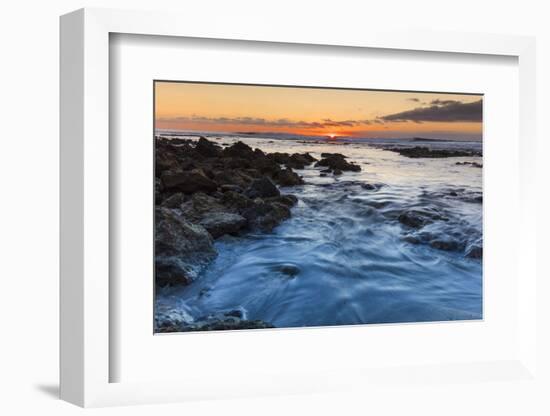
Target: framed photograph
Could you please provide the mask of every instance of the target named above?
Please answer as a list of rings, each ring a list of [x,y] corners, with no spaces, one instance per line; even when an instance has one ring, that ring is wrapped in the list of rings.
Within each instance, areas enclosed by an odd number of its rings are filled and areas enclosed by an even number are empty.
[[[482,319],[482,166],[483,96],[479,94],[440,93],[162,81],[155,81],[155,333],[348,325]]]
[[[512,381],[536,381],[535,224],[532,215],[535,124],[534,39],[501,35],[365,31],[284,30],[268,25],[246,27],[236,34],[229,23],[206,29],[198,22],[177,23],[181,17],[168,14],[86,9],[61,17],[61,398],[84,407],[272,394],[319,392],[392,383]]]

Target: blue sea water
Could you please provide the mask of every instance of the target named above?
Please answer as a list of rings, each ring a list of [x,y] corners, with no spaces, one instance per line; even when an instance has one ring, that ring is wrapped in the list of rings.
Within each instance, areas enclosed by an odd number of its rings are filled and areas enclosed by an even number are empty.
[[[456,165],[457,160],[482,163],[482,157],[430,159],[410,159],[382,148],[394,144],[386,139],[347,143],[343,141],[276,140],[258,137],[240,139],[267,152],[308,152],[319,159],[322,152],[340,152],[362,167],[362,172],[345,172],[340,176],[319,177],[320,168],[311,166],[297,172],[304,177],[305,185],[282,189],[298,197],[299,202],[292,210],[292,217],[270,233],[247,234],[241,237],[224,237],[216,242],[218,257],[193,284],[187,287],[157,291],[156,311],[172,311],[189,322],[207,315],[238,309],[248,319],[261,319],[279,327],[293,327],[482,319],[482,261],[465,256],[471,246],[482,244],[482,170],[468,165]],[[433,222],[418,230],[403,225],[397,219],[400,214],[413,209],[436,214]],[[408,144],[444,148],[481,148],[481,144],[474,142],[416,142]],[[434,241],[448,242],[453,250],[441,250],[432,246]],[[239,137],[211,137],[221,143],[233,143]],[[376,185],[365,189],[364,184]]]

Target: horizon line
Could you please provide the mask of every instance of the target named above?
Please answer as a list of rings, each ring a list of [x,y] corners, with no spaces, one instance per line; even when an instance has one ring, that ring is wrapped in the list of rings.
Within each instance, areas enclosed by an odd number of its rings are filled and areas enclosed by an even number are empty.
[[[167,129],[154,127],[154,135],[161,131],[170,132],[185,133],[184,135],[194,136],[207,135],[221,135],[244,136],[264,136],[270,138],[269,136],[279,137],[283,136],[302,138],[324,139],[335,140],[343,139],[356,140],[377,140],[381,139],[390,140],[405,140],[420,139],[427,140],[450,141],[461,141],[482,142],[484,137],[443,138],[415,136],[392,137],[356,136],[337,135],[333,137],[329,135],[311,135],[291,133],[281,132],[266,132],[244,131],[237,132],[223,131],[190,130],[178,129]]]

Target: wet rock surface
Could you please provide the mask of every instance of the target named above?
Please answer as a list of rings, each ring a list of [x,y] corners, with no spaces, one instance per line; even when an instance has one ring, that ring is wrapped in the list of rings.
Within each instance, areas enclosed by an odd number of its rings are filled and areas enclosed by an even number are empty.
[[[291,207],[298,203],[294,195],[283,195],[278,187],[287,187],[304,184],[303,179],[292,169],[302,169],[317,160],[308,154],[265,153],[258,149],[254,149],[242,142],[237,142],[225,148],[201,136],[198,140],[156,138],[155,174],[156,227],[155,242],[156,283],[160,286],[186,285],[193,281],[204,267],[217,256],[213,241],[225,235],[237,235],[251,231],[270,232],[283,221],[291,217]]]
[[[479,168],[483,168],[483,165],[477,162],[469,162],[466,161],[462,162],[456,162],[456,165],[468,165],[472,167]]]
[[[411,158],[437,158],[460,157],[464,157],[481,156],[481,154],[475,151],[471,150],[459,150],[437,149],[430,149],[429,147],[417,146],[412,147],[388,147],[383,149],[398,153],[403,156]]]
[[[214,191],[219,187],[216,183],[205,175],[204,171],[197,169],[189,171],[172,171],[170,170],[163,172],[160,179],[164,189],[189,194],[201,191],[206,192],[210,192]]]
[[[483,196],[482,192],[476,191],[467,190],[463,188],[457,187],[445,189],[437,192],[431,192],[423,191],[421,198],[428,201],[434,199],[442,199],[448,201],[458,200],[470,203],[479,204],[483,203]]]
[[[167,208],[157,208],[155,212],[155,257],[156,283],[161,286],[179,284],[187,285],[194,280],[206,265],[216,257],[216,252],[213,246],[213,240],[211,236],[204,228],[185,219],[180,211]]]
[[[202,219],[199,224],[205,228],[212,236],[214,238],[218,238],[224,235],[235,235],[239,233],[239,231],[245,227],[247,223],[246,218],[238,214],[226,212],[215,212]]]
[[[336,175],[341,175],[343,171],[350,171],[357,172],[361,171],[361,167],[353,163],[347,161],[345,156],[341,154],[335,153],[323,153],[322,156],[323,158],[314,165],[317,167],[326,167]]]
[[[363,183],[365,184],[361,184],[361,187],[366,190],[372,191],[376,191],[380,189],[385,185],[381,183]]]
[[[445,220],[447,219],[438,213],[426,210],[411,210],[403,212],[399,215],[398,220],[403,225],[413,228],[420,228],[424,226],[437,220]]]
[[[460,218],[453,215],[447,209],[446,193],[430,194],[431,202],[436,201],[441,208],[437,209],[423,209],[413,208],[402,212],[397,216],[397,220],[402,224],[404,233],[403,240],[411,244],[426,245],[436,250],[460,253],[463,257],[474,259],[482,259],[482,248],[481,234],[480,230],[473,228]]]
[[[280,195],[280,192],[274,183],[270,179],[266,177],[262,177],[262,178],[254,180],[246,191],[245,193],[247,197],[254,199],[254,198],[258,198],[275,197]]]
[[[294,186],[304,184],[304,182],[301,177],[289,168],[277,171],[274,175],[274,178],[280,186],[286,187],[287,186]]]
[[[194,319],[180,311],[168,309],[157,311],[155,319],[155,332],[160,333],[187,332],[221,330],[233,330],[256,329],[274,328],[273,324],[260,320],[254,320],[246,319],[241,310],[237,309],[221,313],[212,314]]]
[[[466,257],[474,259],[481,259],[483,256],[483,252],[482,245],[480,244],[475,244],[468,248],[466,253]]]
[[[244,210],[242,214],[247,221],[249,227],[253,229],[267,232],[271,231],[280,223],[284,220],[290,218],[291,214],[289,206],[278,202],[268,202],[258,199],[254,201],[252,206]]]

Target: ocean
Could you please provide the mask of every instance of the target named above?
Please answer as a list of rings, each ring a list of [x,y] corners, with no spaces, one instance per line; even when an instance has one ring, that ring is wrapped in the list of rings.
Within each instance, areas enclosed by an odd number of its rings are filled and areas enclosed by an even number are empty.
[[[363,168],[360,172],[345,172],[339,176],[320,176],[320,169],[312,165],[296,172],[303,177],[306,184],[280,189],[299,198],[291,217],[269,233],[249,233],[238,237],[226,236],[216,240],[217,258],[190,286],[158,289],[156,293],[156,314],[169,313],[189,322],[213,314],[237,309],[245,319],[266,321],[277,327],[313,327],[318,326],[463,320],[482,319],[482,259],[467,256],[473,249],[482,247],[482,169],[470,164],[456,164],[464,161],[482,164],[482,156],[454,158],[409,158],[384,148],[403,146],[422,146],[437,149],[464,149],[482,152],[482,142],[389,139],[335,140],[227,135],[213,134],[206,137],[222,146],[240,141],[265,152],[308,153],[320,160],[322,152],[340,153]],[[412,211],[424,212],[431,220],[421,228],[412,228],[399,220],[400,215]],[[176,136],[196,140],[198,136]]]

